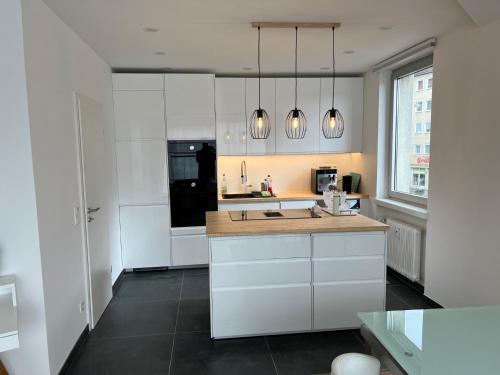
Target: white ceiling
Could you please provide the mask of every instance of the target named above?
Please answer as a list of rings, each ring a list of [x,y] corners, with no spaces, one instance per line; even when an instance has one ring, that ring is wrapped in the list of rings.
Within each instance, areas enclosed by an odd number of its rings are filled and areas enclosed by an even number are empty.
[[[175,71],[205,71],[223,74],[251,74],[256,72],[256,51],[257,31],[250,26],[250,21],[261,21],[342,22],[342,27],[336,31],[337,69],[339,73],[360,73],[366,71],[375,63],[411,45],[433,36],[438,36],[469,21],[468,17],[456,0],[43,0],[105,60],[115,69],[171,69]],[[263,29],[261,33],[262,39],[262,73],[275,74],[284,74],[293,72],[294,29]],[[331,66],[331,30],[299,29],[299,73],[328,73],[320,68]],[[151,27],[159,29],[157,33],[143,32],[142,27]],[[155,55],[156,51],[163,51],[166,55]],[[354,50],[354,54],[344,54],[348,50]],[[392,28],[388,30],[379,29],[387,26]],[[243,70],[247,66],[251,71]]]

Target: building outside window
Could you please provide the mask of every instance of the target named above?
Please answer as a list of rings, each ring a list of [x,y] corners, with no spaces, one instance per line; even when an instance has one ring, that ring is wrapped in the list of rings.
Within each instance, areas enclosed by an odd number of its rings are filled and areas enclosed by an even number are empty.
[[[422,80],[418,80],[417,87],[417,91],[420,91],[424,89],[424,81]]]
[[[432,81],[433,77],[432,56],[430,56],[393,71],[393,115],[391,151],[391,170],[388,195],[392,198],[425,205],[427,203],[429,176],[431,133],[432,97]],[[419,90],[419,81],[427,85],[425,90]]]

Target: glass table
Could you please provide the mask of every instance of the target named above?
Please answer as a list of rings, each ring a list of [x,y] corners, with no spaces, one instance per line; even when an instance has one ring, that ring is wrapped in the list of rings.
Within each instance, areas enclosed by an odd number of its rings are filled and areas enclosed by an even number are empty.
[[[395,368],[386,363],[393,373],[413,375],[480,375],[500,374],[500,305],[499,306],[481,307],[449,309],[415,310],[362,313],[358,314],[363,324],[361,330],[363,335],[370,345],[375,355],[379,356],[383,361],[387,360],[395,362]]]

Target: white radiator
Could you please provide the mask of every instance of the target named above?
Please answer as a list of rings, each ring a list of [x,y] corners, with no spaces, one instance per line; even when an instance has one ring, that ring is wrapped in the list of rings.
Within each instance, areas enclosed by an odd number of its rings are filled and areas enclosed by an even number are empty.
[[[387,218],[386,222],[390,227],[388,234],[388,254],[387,265],[412,281],[419,280],[420,270],[421,236],[421,231],[420,229],[399,221]]]

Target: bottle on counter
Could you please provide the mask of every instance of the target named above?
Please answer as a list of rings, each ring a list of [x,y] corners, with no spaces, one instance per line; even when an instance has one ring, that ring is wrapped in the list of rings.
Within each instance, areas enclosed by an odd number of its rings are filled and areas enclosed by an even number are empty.
[[[227,179],[225,174],[223,174],[222,181],[221,190],[221,194],[227,194],[228,190],[228,184]]]
[[[266,181],[267,179],[267,191],[271,193],[272,195],[273,191],[272,184],[272,179],[270,175],[268,175]]]

